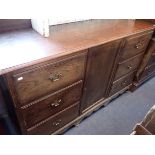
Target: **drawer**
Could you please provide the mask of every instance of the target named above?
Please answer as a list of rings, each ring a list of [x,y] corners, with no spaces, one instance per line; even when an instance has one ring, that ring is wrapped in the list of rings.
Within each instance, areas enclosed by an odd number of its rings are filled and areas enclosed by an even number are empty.
[[[116,72],[115,79],[116,80],[130,72],[134,71],[139,65],[139,64],[143,57],[143,53],[141,54],[140,54],[137,56],[127,60],[128,61],[126,61],[119,63],[118,67]]]
[[[152,30],[151,32],[136,36],[137,37],[134,37],[126,39],[126,42],[124,48],[122,50],[122,54],[121,59],[122,61],[132,57],[143,51],[145,51],[146,48],[150,40],[152,35]]]
[[[114,82],[110,92],[110,96],[118,92],[129,85],[132,84],[135,73],[133,72],[124,77]]]
[[[84,75],[85,61],[86,57],[85,53],[78,55],[65,59],[61,60],[61,61],[49,64],[30,70],[13,75],[13,82],[17,95],[20,106],[26,105],[26,103],[33,101],[39,98],[52,93],[56,91],[72,84],[82,79],[83,79]]]
[[[148,66],[153,65],[155,62],[155,54],[154,52],[151,56],[151,57],[148,63]]]
[[[152,38],[153,45],[155,45],[155,38]],[[153,53],[155,53],[155,48],[153,48]]]
[[[145,68],[144,72],[142,74],[142,78],[146,78],[152,74],[154,71],[155,73],[155,64],[154,64],[150,66]]]
[[[22,114],[27,127],[28,128],[32,127],[32,126],[41,121],[63,110],[73,104],[79,101],[81,96],[82,90],[82,81],[81,81],[77,83],[56,93],[55,93],[36,103],[34,102],[29,105],[31,106],[25,106],[21,108],[21,112]]]
[[[45,120],[39,124],[38,124],[35,126],[31,128],[27,129],[27,134],[36,134],[38,135],[45,134],[43,135],[48,134],[52,134],[52,133],[66,125],[68,123],[75,119],[77,116],[78,118],[79,112],[79,104],[76,104],[72,105],[72,106],[65,110],[60,113],[59,113],[53,117],[51,117]]]

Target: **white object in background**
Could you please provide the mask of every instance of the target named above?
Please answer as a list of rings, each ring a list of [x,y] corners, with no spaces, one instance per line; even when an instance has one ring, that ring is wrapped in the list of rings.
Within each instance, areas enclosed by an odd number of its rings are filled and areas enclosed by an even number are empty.
[[[58,19],[54,18],[49,18],[48,21],[49,21],[49,25],[53,25],[62,24],[73,22],[83,21],[88,20],[90,19],[87,18],[83,19],[79,18],[73,19],[68,19],[56,18]]]
[[[47,19],[31,19],[32,27],[32,28],[45,37],[49,37],[49,28],[51,25],[66,24],[64,23],[76,22],[80,21],[91,20],[87,18],[88,19],[82,19],[78,18],[74,19],[70,19],[54,18],[49,18]]]
[[[45,37],[49,37],[49,20],[47,19],[31,19],[32,27],[32,28]]]

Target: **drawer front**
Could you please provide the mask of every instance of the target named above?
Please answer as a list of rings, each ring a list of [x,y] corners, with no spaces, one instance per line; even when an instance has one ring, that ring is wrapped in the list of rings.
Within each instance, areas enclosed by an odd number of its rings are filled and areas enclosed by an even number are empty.
[[[155,39],[155,38],[152,38],[152,41],[155,48]],[[155,53],[155,49],[154,47],[153,49],[153,53]]]
[[[152,34],[152,32],[148,32],[150,33],[143,34],[132,38],[128,38],[126,41],[124,48],[122,50],[122,55],[121,59],[122,61],[132,57],[143,51],[145,51],[146,48],[151,38]]]
[[[114,82],[110,92],[110,96],[118,92],[129,85],[132,84],[135,73],[131,73],[126,76]]]
[[[51,95],[47,98],[46,98],[41,101],[37,103],[34,102],[34,104],[27,107],[26,106],[21,108],[21,111],[23,115],[24,119],[24,120],[26,123],[27,128],[29,128],[41,121],[61,111],[75,103],[79,101],[80,99],[81,94],[82,90],[82,82],[79,83],[71,86],[70,87],[63,90],[55,94]]]
[[[148,63],[148,66],[153,65],[155,62],[155,53],[153,53]]]
[[[155,73],[155,64],[151,65],[153,66],[146,67],[142,75],[142,78],[146,78],[152,74],[154,71]]]
[[[38,124],[38,126],[33,126],[35,127],[30,128],[27,130],[27,134],[36,134],[38,135],[45,134],[43,135],[47,134],[51,134],[57,130],[61,128],[65,125],[73,120],[77,117],[78,117],[79,113],[79,104],[75,104],[69,108],[68,109],[63,111],[55,116],[46,120],[42,123]]]
[[[134,71],[138,66],[143,57],[143,53],[131,59],[129,59],[126,61],[119,64],[116,72],[115,79],[116,80],[130,72]]]
[[[36,68],[37,69],[30,70],[14,75],[13,76],[13,80],[15,88],[17,93],[18,99],[21,105],[19,106],[27,105],[25,104],[39,98],[56,91],[71,84],[80,80],[83,79],[84,75],[85,62],[86,56],[85,54],[81,54],[76,56],[57,62],[53,64],[48,64],[44,66]]]

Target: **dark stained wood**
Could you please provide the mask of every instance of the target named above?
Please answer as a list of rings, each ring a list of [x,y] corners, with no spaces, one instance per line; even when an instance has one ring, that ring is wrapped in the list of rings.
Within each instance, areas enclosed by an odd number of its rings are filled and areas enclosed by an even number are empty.
[[[4,135],[5,133],[5,128],[4,123],[2,119],[2,117],[4,114],[4,109],[3,111],[4,107],[3,104],[4,106],[4,99],[0,88],[0,135]]]
[[[133,83],[134,77],[133,79],[134,75],[130,80],[125,80],[124,84],[118,84],[120,83],[114,85],[115,82],[120,80],[124,78],[124,76],[129,76],[126,74],[132,73],[134,70],[136,74],[136,72],[140,65],[144,56],[145,51],[148,44],[150,40],[153,33],[153,31],[148,31],[150,32],[143,32],[139,34],[135,35],[132,35],[132,36],[125,39],[125,43],[120,51],[119,55],[120,59],[119,58],[116,67],[113,80],[113,84],[110,84],[112,85],[108,87],[112,89],[113,90],[108,89],[110,90],[108,91],[112,93],[106,93],[110,95],[108,96],[114,95],[114,93],[116,93],[121,90],[120,88],[121,86],[123,90],[126,87],[130,88],[129,87],[128,85],[130,85]],[[132,82],[131,80],[132,78]]]
[[[154,24],[155,24],[155,19],[142,19],[148,22],[150,22]]]
[[[120,44],[120,40],[116,40],[118,41],[111,42],[104,45],[95,47],[90,49],[88,55],[88,59],[86,76],[84,88],[84,92],[82,104],[82,110],[84,110],[99,100],[105,97],[105,95],[108,83],[113,65],[117,52],[118,48]]]
[[[64,60],[62,60],[53,64],[52,62],[49,64],[44,65],[46,66],[40,66],[37,68],[33,69],[29,68],[30,69],[22,72],[18,71],[18,73],[11,75],[13,79],[13,84],[17,93],[18,99],[20,106],[26,105],[27,103],[32,101],[38,98],[58,90],[62,88],[80,80],[84,78],[85,60],[85,58],[86,60],[85,53],[72,57],[70,57]]]
[[[155,19],[143,19],[143,21],[145,21],[149,22],[155,26]],[[153,37],[155,37],[155,33],[154,31]]]
[[[145,68],[150,66],[152,64],[149,64],[154,62],[150,62],[152,57],[153,57],[155,50],[155,40],[153,37],[150,41],[149,45],[147,49],[144,57],[138,71],[136,75],[136,78],[139,79],[144,69]]]
[[[4,106],[5,105],[4,96],[2,95],[2,91],[0,86],[0,117],[2,117],[2,115],[6,114],[4,113],[6,110]]]
[[[0,51],[4,51],[0,59],[1,63],[0,67],[1,71],[0,73],[6,81],[7,88],[10,92],[17,115],[20,126],[23,134],[51,134],[56,133],[76,122],[77,123],[82,118],[88,115],[98,108],[104,105],[116,95],[125,90],[129,89],[133,81],[137,67],[143,56],[146,47],[150,39],[154,29],[153,25],[145,21],[123,20],[92,20],[81,22],[68,24],[64,24],[50,27],[50,38],[44,38],[32,30],[30,29],[10,33],[0,34]],[[132,68],[128,71],[127,67],[132,64]],[[8,61],[8,54],[10,58],[15,58]],[[63,102],[61,107],[62,100]]]
[[[130,72],[132,72],[138,68],[139,64],[141,61],[143,57],[144,53],[141,53],[136,56],[126,60],[127,61],[124,61],[120,63],[119,64],[116,72],[115,79],[113,80],[117,80],[121,77],[129,73]]]
[[[130,73],[121,78],[114,82],[112,88],[111,89],[110,96],[115,94],[116,93],[129,85],[131,85],[132,84],[135,73],[131,72],[133,73]]]
[[[31,25],[31,20],[29,19],[0,19],[0,33],[5,32],[16,30],[25,29],[33,27]]]
[[[35,134],[39,135],[43,134],[43,135],[47,134],[51,134],[55,131],[59,129],[74,119],[79,115],[78,108],[79,108],[79,104],[75,104],[65,110],[59,113],[53,117],[49,118],[43,122],[33,127],[28,129],[27,132],[29,134]]]
[[[144,79],[151,75],[151,74],[155,72],[155,64],[152,64],[152,65],[145,67],[145,69],[141,76],[141,79]]]
[[[138,66],[138,70],[135,76],[133,86],[131,90],[133,91],[134,90],[137,88],[143,83],[147,80],[155,75],[155,70],[154,66],[155,60],[154,56],[155,58],[154,52],[155,54],[155,40],[153,37],[150,41],[150,42],[146,50],[145,54],[139,67]]]
[[[145,51],[146,48],[150,40],[153,33],[154,32],[150,32],[146,33],[143,33],[140,35],[133,37],[127,39],[126,42],[126,43],[123,50],[122,51],[122,60],[125,60],[134,56],[143,51]]]
[[[133,135],[152,135],[151,132],[150,132],[144,127],[140,124],[136,124],[136,126],[134,128],[132,133],[130,134]]]
[[[29,66],[52,59],[58,57],[72,53],[95,46],[99,45],[118,39],[142,32],[154,29],[153,25],[149,23],[144,21],[124,20],[92,20],[90,21],[80,22],[69,24],[65,24],[56,27],[54,26],[50,28],[50,38],[44,38],[34,31],[30,29],[18,31],[10,33],[0,34],[0,50],[3,54],[0,54],[0,74],[4,74],[11,71],[21,68]],[[8,56],[13,59],[8,60]]]
[[[29,128],[41,121],[63,110],[73,104],[79,101],[80,101],[81,97],[82,87],[82,81],[81,81],[77,83],[76,83],[69,87],[65,88],[62,90],[60,90],[60,91],[50,95],[48,97],[44,97],[44,99],[29,104],[29,105],[22,107],[21,108],[21,113],[23,114],[24,120],[26,123],[26,127]]]
[[[150,66],[154,64],[155,62],[155,54],[154,52],[151,56],[151,59],[150,57],[149,61],[147,65]]]

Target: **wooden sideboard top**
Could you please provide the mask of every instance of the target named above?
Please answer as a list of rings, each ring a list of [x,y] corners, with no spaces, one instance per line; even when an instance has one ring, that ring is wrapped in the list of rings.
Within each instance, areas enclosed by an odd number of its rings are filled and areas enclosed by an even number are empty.
[[[14,70],[41,62],[72,53],[85,49],[98,45],[114,40],[132,35],[136,33],[141,32],[145,30],[153,30],[154,26],[150,23],[144,21],[138,20],[91,20],[87,21],[73,23],[60,25],[50,27],[50,38],[45,38],[40,35],[32,29],[27,29],[9,32],[3,33],[0,34],[0,75],[1,75]]]

